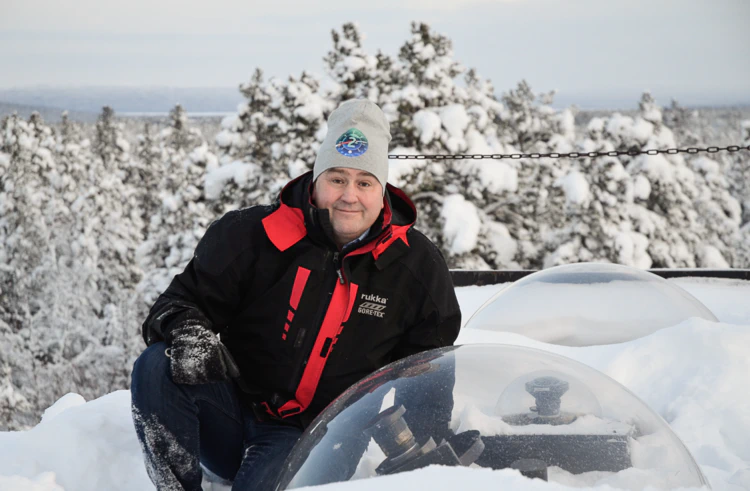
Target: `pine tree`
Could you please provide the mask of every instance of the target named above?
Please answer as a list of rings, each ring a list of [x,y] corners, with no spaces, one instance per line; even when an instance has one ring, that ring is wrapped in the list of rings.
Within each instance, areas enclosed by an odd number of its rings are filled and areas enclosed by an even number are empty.
[[[39,309],[35,293],[39,289],[45,273],[49,267],[51,237],[44,211],[50,208],[51,195],[49,177],[54,166],[50,148],[55,143],[50,129],[44,125],[38,113],[33,113],[28,123],[13,115],[3,121],[2,133],[4,137],[1,143],[0,150],[5,156],[7,170],[2,177],[2,205],[3,211],[0,215],[0,236],[3,246],[0,256],[0,288],[4,292],[0,297],[0,310],[2,321],[14,331],[18,332]]]
[[[281,153],[281,142],[288,130],[282,119],[282,97],[283,85],[276,80],[265,81],[261,69],[256,69],[250,81],[239,88],[246,100],[240,107],[236,115],[229,116],[222,121],[222,130],[216,137],[216,142],[219,148],[219,165],[215,168],[208,169],[205,192],[216,214],[261,203],[266,194],[263,176],[274,176],[278,173],[276,161]]]
[[[727,171],[730,184],[730,192],[740,203],[742,210],[742,217],[741,222],[743,226],[750,223],[750,150],[745,150],[750,144],[750,120],[745,120],[740,123],[741,135],[740,145],[745,148],[732,155],[729,161],[729,167]]]
[[[563,227],[566,207],[570,204],[560,183],[571,170],[571,160],[556,158],[530,158],[510,161],[517,174],[517,192],[507,200],[498,199],[491,212],[499,222],[506,223],[512,237],[519,241],[515,260],[523,268],[542,268],[545,254],[559,246],[560,237],[548,243],[554,231]],[[527,82],[521,81],[515,90],[508,91],[502,98],[503,106],[497,112],[498,139],[505,147],[507,153],[561,153],[574,151],[574,113],[569,109],[558,112],[551,107],[555,93],[535,94]]]
[[[286,129],[286,133],[277,144],[276,182],[271,183],[269,189],[274,197],[289,178],[297,176],[313,168],[318,148],[325,137],[327,116],[335,109],[335,95],[322,92],[320,79],[304,71],[299,78],[290,77],[281,92],[282,98],[282,127]]]
[[[736,235],[736,226],[731,225],[735,208],[725,191],[720,190],[727,185],[714,178],[715,171],[704,161],[684,158],[681,154],[671,155],[656,155],[622,156],[621,161],[633,178],[635,205],[631,211],[634,229],[649,238],[648,252],[655,267],[693,267],[711,264],[724,264],[732,259],[724,256],[729,252],[724,245],[728,236]],[[664,123],[661,109],[650,94],[645,93],[639,104],[640,111],[635,118],[615,114],[608,118],[603,130],[606,138],[612,141],[615,149],[620,151],[676,148],[673,132]]]
[[[631,178],[617,158],[613,157],[602,157],[591,159],[582,159],[575,164],[569,173],[557,183],[564,190],[566,198],[565,221],[551,233],[546,245],[552,252],[545,257],[544,267],[580,262],[612,262],[640,268],[650,268],[651,260],[646,251],[648,241],[646,237],[632,230],[630,214],[633,204],[633,190]]]
[[[434,128],[437,123],[434,112],[428,108],[439,108],[463,102],[466,92],[457,86],[454,79],[464,71],[463,67],[453,59],[452,43],[448,38],[431,30],[428,24],[420,23],[412,23],[411,30],[412,37],[400,48],[399,56],[400,66],[395,78],[400,88],[390,94],[398,112],[392,115],[392,145],[409,148],[421,147],[426,151],[439,151],[444,149],[445,140],[440,138]],[[428,112],[420,112],[427,108]]]
[[[363,50],[362,45],[363,36],[356,23],[345,23],[340,33],[334,29],[331,33],[333,44],[333,49],[329,51],[324,60],[325,65],[331,78],[340,85],[339,94],[340,100],[346,100],[356,98],[368,98],[376,102],[379,96],[374,81],[376,71],[378,67],[378,59]]]
[[[144,228],[136,184],[141,183],[143,177],[137,165],[133,163],[129,155],[129,145],[123,136],[121,124],[115,121],[114,114],[111,108],[105,106],[96,124],[96,130],[92,149],[94,156],[91,160],[91,176],[93,180],[84,196],[92,213],[90,225],[96,243],[99,247],[99,255],[98,266],[100,274],[98,282],[106,303],[118,303],[120,295],[131,290],[140,281],[141,273],[135,260],[135,251],[142,238]]]
[[[164,156],[163,169],[153,189],[159,193],[153,193],[154,207],[148,218],[147,237],[137,250],[137,259],[144,275],[137,287],[145,307],[152,305],[158,295],[165,290],[175,275],[182,271],[191,258],[199,240],[204,233],[213,215],[206,205],[206,201],[202,190],[207,168],[212,166],[217,168],[217,159],[209,150],[199,131],[189,125],[188,118],[182,107],[178,104],[170,114],[170,126],[161,133],[159,146]]]
[[[63,127],[63,136],[59,137],[44,123],[38,114],[33,114],[27,124],[12,116],[4,124],[3,154],[10,156],[1,160],[9,164],[8,171],[4,176],[3,187],[8,193],[0,200],[7,206],[2,212],[4,255],[2,267],[3,287],[9,286],[9,295],[3,294],[2,319],[0,323],[0,344],[4,347],[0,363],[0,408],[3,416],[0,427],[17,428],[35,423],[41,410],[66,391],[102,393],[100,383],[95,377],[88,379],[78,362],[91,354],[90,362],[99,365],[97,371],[112,369],[125,373],[121,364],[109,365],[101,352],[94,353],[91,342],[78,342],[93,337],[91,332],[104,333],[101,328],[90,329],[90,322],[98,322],[99,318],[93,310],[97,290],[89,280],[87,265],[76,248],[81,238],[76,231],[75,201],[70,198],[75,192],[74,175],[83,174],[70,160],[75,151],[70,132]],[[66,157],[67,161],[59,164],[55,159],[57,155]]]
[[[494,89],[473,70],[466,72],[466,87],[459,86],[454,79],[465,70],[453,57],[452,46],[448,38],[432,31],[426,24],[412,24],[412,36],[400,50],[399,63],[395,66],[382,62],[389,72],[376,78],[396,81],[399,88],[392,91],[383,107],[392,122],[391,129],[396,153],[458,154],[465,153],[503,153],[509,149],[498,138],[497,118],[504,108],[494,95]],[[516,242],[508,235],[508,227],[494,219],[501,203],[517,190],[517,171],[513,166],[501,161],[412,161],[392,161],[391,172],[394,182],[401,185],[415,199],[420,217],[417,224],[443,251],[451,267],[472,267],[485,268],[515,265]],[[471,251],[455,249],[449,231],[452,206],[464,209],[471,215],[480,217],[475,239],[464,243],[474,244]]]
[[[699,123],[699,114],[697,110],[690,110],[680,105],[674,98],[671,102],[670,107],[663,110],[663,121],[664,125],[672,130],[676,144],[681,148],[697,146],[701,141],[697,127]]]

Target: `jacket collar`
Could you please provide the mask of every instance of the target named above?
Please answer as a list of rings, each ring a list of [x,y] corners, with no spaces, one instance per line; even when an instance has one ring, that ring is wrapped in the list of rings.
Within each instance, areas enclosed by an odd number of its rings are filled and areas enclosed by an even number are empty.
[[[311,198],[312,172],[307,172],[286,184],[280,194],[278,208],[262,220],[263,226],[270,241],[281,251],[285,251],[307,236],[317,242],[323,243],[332,248],[336,248],[331,239],[330,221],[327,210],[321,210],[314,206]],[[343,252],[347,254],[363,254],[372,252],[376,261],[398,240],[408,249],[407,233],[416,220],[416,208],[410,199],[399,189],[387,183],[384,199],[384,208],[365,239],[357,243],[354,250]]]

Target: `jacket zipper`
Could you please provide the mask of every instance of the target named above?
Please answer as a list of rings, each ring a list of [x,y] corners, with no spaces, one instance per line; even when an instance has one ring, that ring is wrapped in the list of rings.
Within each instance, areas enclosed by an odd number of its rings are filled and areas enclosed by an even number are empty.
[[[334,265],[335,269],[336,267],[336,272],[338,276],[339,280],[341,284],[345,284],[345,280],[344,276],[342,272],[343,268],[343,258],[340,264],[339,261],[340,252],[335,252],[333,257]]]
[[[306,329],[302,328],[295,341],[295,348],[301,347],[302,348],[299,354],[304,356],[299,358],[295,366],[293,381],[294,381],[294,391],[299,384],[303,373],[312,352],[314,344],[321,327],[325,314],[329,308],[333,293],[336,287],[336,280],[335,280],[327,290],[328,300],[325,304],[320,306],[316,316],[315,323],[311,324],[311,329]],[[334,251],[332,261],[336,273],[335,277],[344,285],[344,280],[338,263],[339,253]],[[327,275],[329,260],[331,260],[331,250],[326,253],[324,274]]]

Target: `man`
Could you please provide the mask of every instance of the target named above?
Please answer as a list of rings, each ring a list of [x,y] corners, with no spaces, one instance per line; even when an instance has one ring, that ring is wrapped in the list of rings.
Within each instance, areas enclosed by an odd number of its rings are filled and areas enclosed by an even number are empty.
[[[288,183],[274,206],[258,206],[230,212],[211,225],[197,247],[193,259],[155,302],[142,328],[148,347],[135,363],[132,378],[133,417],[150,477],[158,489],[200,490],[201,466],[234,483],[234,489],[269,489],[301,432],[321,410],[352,384],[390,362],[421,351],[453,344],[458,332],[461,315],[447,268],[439,250],[413,227],[417,210],[401,190],[387,184],[389,125],[379,106],[365,100],[353,100],[342,103],[329,117],[328,132],[315,161],[314,170]]]

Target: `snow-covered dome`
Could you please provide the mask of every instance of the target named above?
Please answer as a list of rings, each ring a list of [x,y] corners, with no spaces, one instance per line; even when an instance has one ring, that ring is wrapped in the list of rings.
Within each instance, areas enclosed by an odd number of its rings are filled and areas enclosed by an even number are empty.
[[[713,313],[698,300],[682,288],[650,272],[615,264],[597,263],[582,263],[559,266],[537,272],[515,282],[492,297],[479,308],[468,321],[465,327],[486,330],[517,333],[542,342],[571,346],[585,346],[616,343],[636,339],[694,317],[717,321]]]
[[[417,354],[387,366],[350,388],[330,405],[306,430],[284,465],[276,490],[281,490],[386,475],[421,468],[433,464],[501,469],[513,467],[529,477],[537,477],[571,486],[610,486],[623,489],[698,487],[708,485],[690,453],[664,420],[624,387],[598,371],[573,360],[544,351],[518,346],[485,344],[450,347]]]

